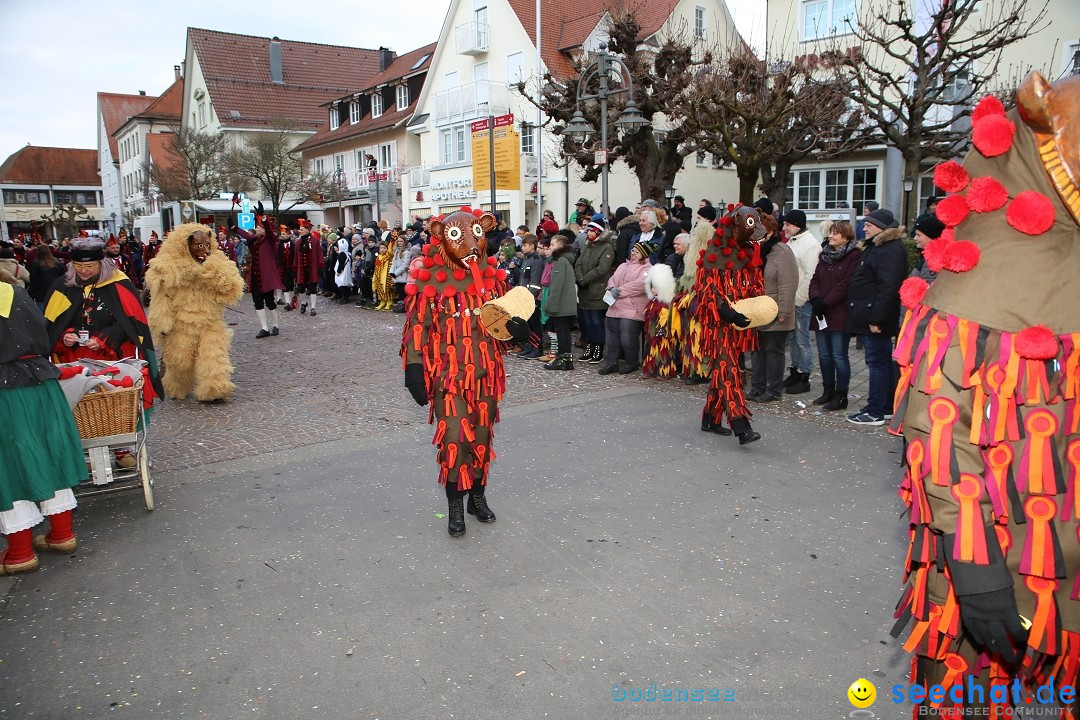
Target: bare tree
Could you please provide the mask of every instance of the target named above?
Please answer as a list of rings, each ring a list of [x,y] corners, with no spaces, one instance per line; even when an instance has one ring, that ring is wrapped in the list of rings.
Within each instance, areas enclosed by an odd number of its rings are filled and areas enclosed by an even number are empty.
[[[51,235],[57,238],[62,237],[75,237],[79,234],[78,223],[79,219],[88,219],[90,215],[86,207],[81,204],[76,203],[72,204],[59,204],[53,207],[50,212],[44,213],[40,216],[40,221],[44,227],[45,236]]]
[[[224,135],[196,131],[177,127],[166,145],[166,157],[154,159],[148,168],[147,179],[165,201],[199,200],[215,198],[222,191],[233,191],[245,188],[237,187],[227,173]]]
[[[263,133],[254,133],[246,139],[244,146],[228,153],[226,165],[230,173],[240,178],[245,178],[256,184],[268,200],[275,218],[311,196],[305,189],[305,179],[301,155],[295,149],[301,139],[297,134],[297,125],[291,120],[279,117],[271,119],[271,131]],[[297,198],[287,207],[281,206],[289,194]]]
[[[684,131],[704,150],[708,150],[724,164],[733,166],[739,179],[739,201],[752,203],[760,174],[762,190],[777,204],[781,204],[790,169],[809,154],[816,153],[819,158],[830,157],[856,149],[869,141],[868,133],[863,130],[861,113],[851,110],[847,103],[848,90],[834,79],[817,76],[807,65],[781,61],[769,62],[759,59],[747,47],[739,46],[720,56],[707,72],[697,76],[694,83],[688,86],[674,107],[683,120]]]
[[[320,204],[339,202],[348,196],[348,188],[343,174],[339,172],[331,173],[323,173],[309,172],[297,186],[296,193],[300,199],[309,199],[313,202]]]
[[[672,109],[683,88],[692,82],[697,71],[711,60],[711,54],[695,44],[684,30],[671,32],[659,40],[659,48],[642,49],[641,27],[632,14],[616,14],[613,19],[607,49],[626,63],[634,89],[634,99],[639,112],[653,125],[622,138],[614,125],[630,96],[626,92],[608,101],[608,164],[621,158],[637,175],[642,198],[663,198],[665,187],[672,185],[685,157],[697,149],[683,129],[680,118]],[[579,80],[592,58],[585,54],[576,64],[576,74],[569,78],[557,78],[547,73],[539,89],[528,90],[524,82],[517,83],[518,92],[548,115],[554,134],[561,135],[563,155],[573,158],[582,171],[583,181],[596,181],[602,169],[593,163],[593,153],[562,132],[577,110],[581,110],[586,121],[595,128],[600,128],[600,107],[596,101],[585,103],[579,108],[576,101]],[[613,74],[611,81],[617,85],[621,82]],[[660,124],[661,113],[666,122]]]
[[[861,47],[860,54],[834,50],[823,55],[824,62],[835,69],[880,135],[903,156],[907,171],[918,176],[923,159],[955,157],[962,150],[968,127],[961,119],[970,115],[972,99],[986,93],[999,70],[1002,50],[1047,26],[1047,0],[1002,0],[993,3],[976,0],[940,0],[934,3],[887,0],[864,0],[858,22],[848,21],[849,31]]]

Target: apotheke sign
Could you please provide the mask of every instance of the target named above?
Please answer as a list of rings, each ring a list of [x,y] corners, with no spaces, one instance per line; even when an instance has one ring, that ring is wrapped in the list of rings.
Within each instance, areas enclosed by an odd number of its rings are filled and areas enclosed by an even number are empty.
[[[431,200],[434,202],[445,200],[463,200],[477,197],[477,193],[473,187],[473,183],[471,178],[466,178],[462,179],[457,179],[431,182]]]

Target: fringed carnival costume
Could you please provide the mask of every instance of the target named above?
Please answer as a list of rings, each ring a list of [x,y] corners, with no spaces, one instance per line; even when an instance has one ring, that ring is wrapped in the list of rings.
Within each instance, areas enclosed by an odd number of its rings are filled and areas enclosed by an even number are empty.
[[[760,439],[760,434],[752,429],[749,421],[751,414],[746,404],[739,361],[742,354],[757,348],[757,331],[741,329],[749,326],[749,320],[731,307],[733,303],[765,294],[759,243],[766,235],[755,207],[729,205],[729,213],[723,217],[707,247],[699,253],[697,276],[694,287],[694,315],[701,327],[700,356],[711,380],[702,417],[702,429],[728,434],[722,426],[722,418],[726,415],[731,429],[743,445]]]
[[[676,316],[672,326],[673,338],[681,356],[681,372],[688,383],[697,379],[708,379],[709,369],[702,350],[703,333],[701,323],[697,319],[693,311],[695,295],[695,281],[714,232],[713,224],[706,222],[700,222],[691,229],[691,243],[685,255],[686,261],[683,273],[676,281],[676,295],[672,303]],[[697,264],[689,261],[698,258]]]
[[[901,373],[893,431],[904,434],[908,469],[899,492],[910,511],[910,541],[905,570],[906,589],[898,607],[896,636],[911,619],[915,622],[904,648],[913,653],[912,680],[925,686],[978,683],[986,692],[964,697],[965,703],[990,706],[990,717],[1000,717],[1029,702],[1013,696],[1018,685],[1030,692],[1052,680],[1055,688],[1076,686],[1080,654],[1080,345],[1080,78],[1072,77],[1051,86],[1037,73],[1030,74],[1017,92],[1018,108],[1007,113],[997,98],[985,97],[972,112],[973,146],[962,166],[952,160],[935,168],[935,184],[952,194],[940,202],[936,214],[949,229],[925,248],[926,263],[940,275],[929,289],[922,279],[909,278],[900,289],[906,315],[895,354]],[[964,707],[947,697],[935,707]],[[1075,701],[1062,717],[1078,718]]]
[[[670,265],[660,264],[650,268],[645,280],[645,290],[649,300],[644,312],[646,352],[641,372],[644,376],[665,379],[676,377],[679,371],[679,341],[676,335],[676,328],[681,329],[678,313],[673,307],[672,303],[675,295],[675,280]]]

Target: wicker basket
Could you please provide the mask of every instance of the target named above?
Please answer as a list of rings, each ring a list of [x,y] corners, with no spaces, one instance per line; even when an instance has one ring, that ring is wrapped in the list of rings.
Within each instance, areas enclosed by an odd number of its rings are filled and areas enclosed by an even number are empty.
[[[131,388],[108,390],[100,387],[84,396],[74,408],[73,412],[80,437],[85,439],[132,433],[136,431],[140,414],[142,382],[141,380]]]

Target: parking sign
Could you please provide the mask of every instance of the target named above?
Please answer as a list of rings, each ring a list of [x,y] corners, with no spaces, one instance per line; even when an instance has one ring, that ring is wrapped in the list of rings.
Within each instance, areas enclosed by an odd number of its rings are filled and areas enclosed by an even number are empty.
[[[238,213],[238,227],[247,230],[253,230],[255,226],[255,218],[253,213]]]

